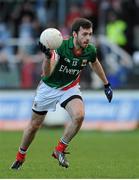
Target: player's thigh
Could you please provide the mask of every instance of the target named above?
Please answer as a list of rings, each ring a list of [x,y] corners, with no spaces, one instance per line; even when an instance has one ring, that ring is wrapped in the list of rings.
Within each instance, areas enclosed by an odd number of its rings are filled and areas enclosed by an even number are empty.
[[[78,98],[74,98],[76,99],[73,99],[67,103],[67,104],[65,108],[69,114],[72,119],[82,119],[83,121],[85,113],[84,106],[84,104],[82,100]]]

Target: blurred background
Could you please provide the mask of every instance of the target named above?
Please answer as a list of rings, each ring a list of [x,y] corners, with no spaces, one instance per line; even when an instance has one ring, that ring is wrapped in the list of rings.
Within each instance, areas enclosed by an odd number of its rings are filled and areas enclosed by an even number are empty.
[[[103,84],[94,73],[90,70],[89,65],[83,72],[81,78],[81,87],[86,108],[86,114],[85,121],[82,128],[87,129],[97,129],[114,130],[133,129],[138,127],[139,117],[139,59],[139,0],[79,0],[0,0],[0,129],[4,130],[11,129],[23,129],[31,116],[31,107],[33,98],[37,85],[40,80],[41,70],[41,66],[43,58],[42,54],[37,46],[37,43],[40,35],[43,30],[49,27],[56,27],[61,31],[64,37],[69,37],[70,33],[70,28],[73,20],[79,17],[85,17],[92,21],[94,33],[92,40],[96,47],[97,47],[98,57],[104,68],[114,91],[114,98],[112,103],[108,104],[103,92]],[[65,111],[58,106],[57,111],[53,114],[48,114],[46,125],[64,125],[69,118]],[[56,112],[58,116],[54,116]]]

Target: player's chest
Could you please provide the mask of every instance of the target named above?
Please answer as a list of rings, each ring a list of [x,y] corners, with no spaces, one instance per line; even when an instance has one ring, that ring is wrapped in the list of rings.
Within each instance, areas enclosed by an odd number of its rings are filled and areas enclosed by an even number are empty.
[[[83,56],[79,57],[76,57],[70,54],[71,55],[66,55],[61,57],[60,59],[60,63],[69,67],[76,68],[80,68],[78,69],[82,68],[81,69],[86,66],[89,60],[88,58]]]

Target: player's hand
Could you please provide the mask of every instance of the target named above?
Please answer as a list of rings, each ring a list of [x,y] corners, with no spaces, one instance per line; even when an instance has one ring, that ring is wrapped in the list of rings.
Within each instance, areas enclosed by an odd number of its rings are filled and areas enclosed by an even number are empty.
[[[48,59],[50,59],[52,54],[51,55],[51,51],[48,47],[47,49],[39,40],[39,47],[41,51],[45,54]]]
[[[113,95],[113,93],[110,83],[109,83],[105,85],[104,86],[104,91],[107,98],[109,102],[110,103],[112,99]]]

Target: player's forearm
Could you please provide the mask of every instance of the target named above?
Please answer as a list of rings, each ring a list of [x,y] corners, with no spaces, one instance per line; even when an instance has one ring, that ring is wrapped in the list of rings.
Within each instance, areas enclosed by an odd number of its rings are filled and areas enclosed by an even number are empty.
[[[92,66],[92,67],[96,74],[97,74],[104,84],[104,85],[107,84],[108,84],[108,80],[107,79],[104,71],[102,67],[102,66],[98,60],[95,60],[97,61],[93,63]]]
[[[42,76],[49,76],[50,74],[51,68],[50,63],[50,59],[49,59],[45,57],[42,64]]]

